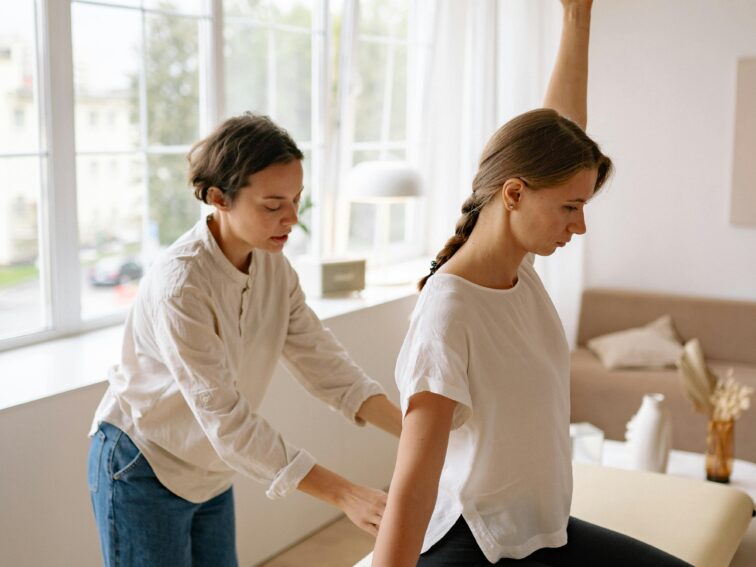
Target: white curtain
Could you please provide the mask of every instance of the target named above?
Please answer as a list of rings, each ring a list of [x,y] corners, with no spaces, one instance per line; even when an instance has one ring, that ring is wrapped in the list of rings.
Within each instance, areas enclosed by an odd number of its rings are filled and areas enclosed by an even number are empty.
[[[556,53],[561,27],[561,8],[557,0],[434,0],[433,8],[419,24],[432,39],[432,48],[427,66],[427,87],[417,108],[422,113],[418,162],[426,183],[428,253],[434,255],[452,234],[464,200],[469,195],[479,156],[488,138],[502,124],[519,113],[540,106]],[[574,346],[580,295],[583,283],[583,240],[578,238],[570,245],[548,258],[538,258],[536,266],[562,318],[570,344]]]

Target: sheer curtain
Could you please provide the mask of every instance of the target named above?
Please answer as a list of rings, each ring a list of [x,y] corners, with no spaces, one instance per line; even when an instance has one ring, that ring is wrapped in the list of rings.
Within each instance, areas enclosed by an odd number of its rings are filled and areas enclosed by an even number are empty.
[[[418,161],[427,184],[428,206],[427,240],[430,254],[434,255],[451,235],[460,213],[460,206],[469,193],[480,153],[486,141],[499,126],[519,113],[540,106],[555,57],[561,28],[561,6],[556,0],[477,0],[473,2],[461,2],[457,0],[435,0],[434,8],[420,24],[433,39],[433,47],[427,69],[427,87],[420,111],[422,115]],[[546,258],[537,258],[536,267],[561,316],[570,345],[574,346],[580,297],[583,281],[583,241],[577,237],[571,245]]]

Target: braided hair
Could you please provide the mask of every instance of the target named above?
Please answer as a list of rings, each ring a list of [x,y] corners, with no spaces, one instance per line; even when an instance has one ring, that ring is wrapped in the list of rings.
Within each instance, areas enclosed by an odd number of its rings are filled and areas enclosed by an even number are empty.
[[[439,268],[455,254],[467,240],[472,232],[477,222],[479,212],[489,199],[483,199],[483,193],[479,193],[473,192],[464,202],[462,208],[462,215],[457,222],[454,235],[447,241],[444,247],[437,255],[431,264],[431,272],[419,282],[418,287],[421,291],[427,281],[435,272]]]

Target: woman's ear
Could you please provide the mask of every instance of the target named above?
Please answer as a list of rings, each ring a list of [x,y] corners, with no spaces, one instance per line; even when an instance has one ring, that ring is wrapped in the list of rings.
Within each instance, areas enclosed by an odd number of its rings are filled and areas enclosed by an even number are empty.
[[[210,205],[215,207],[220,210],[227,210],[229,207],[226,196],[218,187],[213,186],[207,189],[207,203]]]
[[[524,187],[524,183],[518,178],[510,178],[503,185],[501,193],[501,198],[503,199],[504,205],[507,210],[514,210],[520,203]]]

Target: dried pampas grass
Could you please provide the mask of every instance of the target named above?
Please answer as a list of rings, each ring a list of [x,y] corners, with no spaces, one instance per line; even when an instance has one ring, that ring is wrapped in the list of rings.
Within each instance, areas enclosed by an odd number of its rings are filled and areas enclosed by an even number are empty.
[[[706,363],[700,343],[697,339],[691,339],[685,345],[677,364],[685,395],[693,403],[695,410],[708,416],[712,419],[725,421],[739,418],[742,412],[750,408],[750,397],[755,389],[739,384],[734,378],[734,369],[729,369],[725,378],[719,377],[710,370]]]

